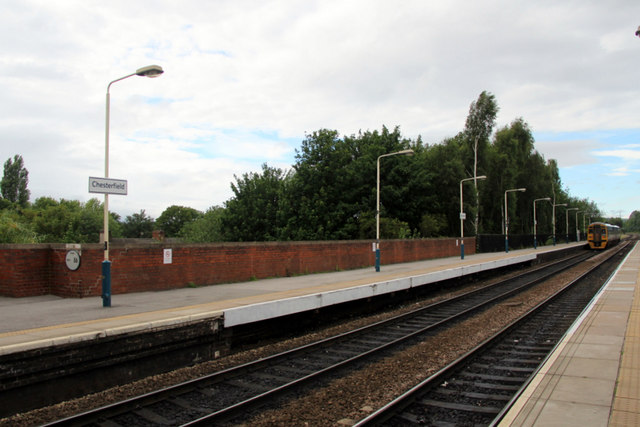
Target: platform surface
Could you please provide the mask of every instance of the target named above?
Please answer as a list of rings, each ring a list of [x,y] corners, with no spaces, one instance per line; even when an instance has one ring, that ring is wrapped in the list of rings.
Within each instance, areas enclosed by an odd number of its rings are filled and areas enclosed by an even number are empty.
[[[364,291],[371,293],[379,292],[382,285],[395,287],[397,282],[424,275],[434,275],[433,281],[446,276],[467,274],[476,271],[535,257],[541,253],[565,249],[579,243],[540,247],[535,249],[512,250],[508,253],[489,253],[466,255],[464,259],[449,257],[402,264],[382,265],[379,273],[372,267],[354,270],[226,284],[152,292],[117,294],[112,295],[111,307],[102,307],[102,297],[75,299],[57,297],[52,295],[22,298],[0,297],[0,355],[134,331],[140,331],[207,318],[229,318],[225,321],[245,322],[265,315],[276,316],[284,303],[306,306],[310,300],[355,298]],[[117,283],[113,283],[112,288],[117,290]]]
[[[637,244],[614,275],[568,332],[562,341],[499,425],[504,426],[575,426],[586,427],[609,426],[640,426],[640,244]]]

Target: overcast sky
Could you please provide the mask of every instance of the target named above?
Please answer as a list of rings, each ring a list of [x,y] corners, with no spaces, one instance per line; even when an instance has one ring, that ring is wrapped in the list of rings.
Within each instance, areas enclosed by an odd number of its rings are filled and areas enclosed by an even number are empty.
[[[85,201],[98,195],[88,193],[88,177],[104,177],[105,139],[105,97],[108,83],[151,63],[161,65],[166,72],[157,80],[135,76],[111,85],[110,177],[128,180],[128,196],[110,196],[110,209],[123,217],[143,210],[156,219],[169,205],[189,206],[203,211],[230,199],[232,176],[259,170],[262,163],[288,170],[305,135],[326,127],[347,135],[399,125],[403,136],[435,144],[462,131],[470,104],[484,89],[494,94],[500,108],[496,126],[502,127],[521,116],[534,131],[536,149],[547,159],[558,160],[562,182],[572,196],[592,200],[608,215],[626,217],[640,206],[640,38],[633,36],[640,23],[640,0],[578,1],[380,1],[376,0],[264,1],[134,1],[0,0],[0,161],[22,154],[30,179],[31,200],[44,196]]]

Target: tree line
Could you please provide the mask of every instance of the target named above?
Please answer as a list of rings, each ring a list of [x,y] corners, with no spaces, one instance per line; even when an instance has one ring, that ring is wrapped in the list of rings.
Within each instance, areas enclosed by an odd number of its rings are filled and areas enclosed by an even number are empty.
[[[464,129],[454,136],[434,144],[403,137],[398,127],[341,136],[336,130],[321,129],[306,135],[295,155],[295,162],[289,171],[263,164],[260,172],[249,172],[235,177],[231,185],[233,196],[221,206],[212,206],[205,213],[192,208],[174,205],[169,207],[155,220],[143,211],[123,218],[110,212],[111,237],[147,238],[154,229],[162,229],[167,237],[179,237],[188,242],[374,239],[376,232],[377,166],[380,162],[380,238],[416,238],[460,235],[460,188],[462,179],[465,220],[465,235],[504,233],[505,214],[508,214],[509,234],[532,234],[534,199],[549,198],[557,204],[566,204],[595,219],[603,219],[595,202],[572,197],[561,182],[556,160],[546,160],[535,148],[531,128],[522,118],[516,118],[508,125],[494,131],[498,107],[494,95],[485,91],[470,106]],[[97,242],[102,228],[102,205],[96,198],[84,203],[42,197],[29,204],[28,175],[20,155],[6,161],[0,188],[0,242]],[[551,234],[552,214],[551,202],[544,200],[536,204],[537,232]],[[565,208],[556,208],[556,233],[565,233]],[[634,212],[628,224],[640,228],[640,213]],[[379,156],[411,149],[413,156]],[[505,212],[505,191],[525,187],[527,192],[508,192]],[[571,227],[575,228],[574,215],[570,215]]]

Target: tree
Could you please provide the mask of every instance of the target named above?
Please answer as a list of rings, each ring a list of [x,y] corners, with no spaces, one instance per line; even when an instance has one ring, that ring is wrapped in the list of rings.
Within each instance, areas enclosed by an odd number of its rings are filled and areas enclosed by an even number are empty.
[[[125,221],[122,225],[122,231],[123,237],[130,238],[151,238],[155,223],[155,221],[151,217],[147,215],[144,209],[139,212],[126,217]]]
[[[640,211],[638,211],[634,210],[625,224],[625,231],[632,232],[636,232],[636,233],[640,232]]]
[[[295,173],[287,187],[286,223],[283,234],[290,240],[334,240],[357,239],[368,226],[367,220],[376,210],[376,176],[377,160],[380,155],[410,148],[410,141],[403,139],[397,126],[392,132],[383,126],[382,131],[370,131],[340,138],[337,131],[324,129],[307,136],[296,154]],[[381,163],[381,220],[394,218],[408,224],[407,218],[412,215],[405,205],[410,199],[408,183],[412,165],[403,155],[383,159]],[[397,233],[405,234],[403,227],[392,227],[391,230],[403,230]],[[419,222],[419,217],[410,227],[415,228]],[[375,237],[375,232],[368,237]]]
[[[185,225],[181,231],[180,235],[186,242],[201,243],[223,241],[222,226],[222,217],[224,214],[225,209],[219,206],[215,206],[209,208],[201,217],[196,220]]]
[[[244,173],[240,179],[234,175],[236,182],[230,185],[235,196],[226,202],[225,208],[220,217],[222,231],[225,241],[272,241],[281,239],[281,225],[280,221],[285,182],[288,178],[288,174],[278,168],[269,167],[265,162],[262,166],[262,173]]]
[[[43,242],[50,243],[97,243],[103,226],[103,206],[97,198],[92,198],[84,204],[78,201],[61,199],[59,202],[51,198],[38,198],[26,214],[32,218],[32,226]],[[110,213],[110,231],[115,236],[120,236],[120,225],[114,215]]]
[[[156,221],[156,226],[165,232],[165,237],[178,237],[183,227],[189,223],[198,219],[202,214],[201,212],[195,209],[187,207],[173,205],[164,210]]]
[[[464,134],[466,136],[467,144],[473,152],[473,168],[471,177],[478,177],[478,158],[481,152],[484,151],[489,144],[489,138],[491,135],[499,109],[494,95],[485,91],[479,95],[478,100],[471,103],[468,116],[466,120]],[[479,200],[476,204],[476,213],[474,222],[475,234],[479,233],[478,232]],[[477,194],[477,180],[474,180],[474,187]]]
[[[28,172],[24,165],[23,157],[19,155],[15,155],[13,159],[9,158],[4,165],[4,174],[2,179],[0,182],[0,190],[2,194],[2,197],[25,208],[29,200],[30,193],[27,188],[28,182]]]
[[[14,212],[7,210],[0,211],[0,243],[18,243],[22,244],[31,243],[39,243],[39,237],[29,224],[21,223],[19,216]]]

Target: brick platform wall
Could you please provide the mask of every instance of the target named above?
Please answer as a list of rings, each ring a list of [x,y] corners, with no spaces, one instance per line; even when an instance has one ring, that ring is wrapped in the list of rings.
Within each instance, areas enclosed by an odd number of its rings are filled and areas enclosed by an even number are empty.
[[[112,294],[159,290],[244,281],[273,277],[279,277],[369,267],[373,267],[375,259],[371,241],[332,241],[328,242],[295,242],[227,243],[201,245],[160,243],[140,245],[136,244],[112,245],[110,252],[112,283]],[[101,292],[101,267],[103,252],[101,244],[81,245],[81,264],[78,270],[72,271],[65,266],[65,255],[71,247],[62,245],[0,245],[0,296],[21,297],[51,294],[64,297],[100,296]],[[381,242],[381,265],[460,255],[456,239],[422,239],[418,240],[391,240]],[[465,249],[467,254],[475,253],[475,240],[468,237]],[[164,249],[172,250],[172,264],[164,264]]]

